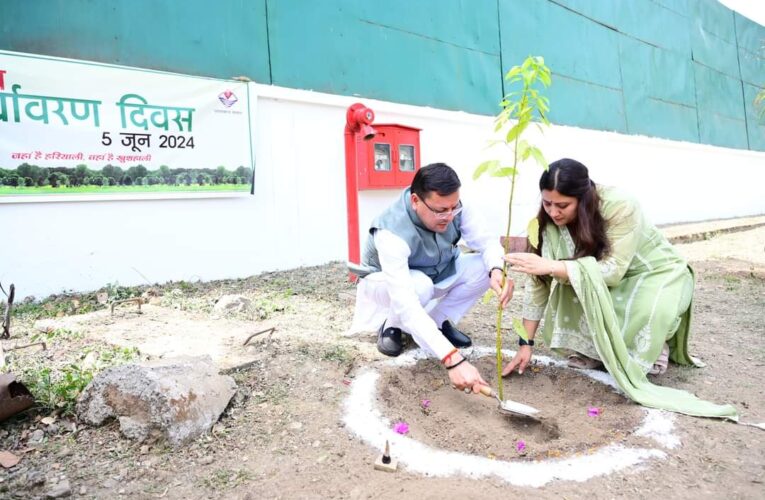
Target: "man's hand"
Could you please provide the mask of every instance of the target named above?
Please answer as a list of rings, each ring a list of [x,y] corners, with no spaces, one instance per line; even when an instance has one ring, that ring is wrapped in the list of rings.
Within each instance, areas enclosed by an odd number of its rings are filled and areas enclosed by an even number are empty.
[[[489,385],[481,376],[477,369],[466,360],[452,370],[448,370],[448,375],[452,385],[456,388],[462,390],[467,387],[474,393],[480,392],[481,386],[487,386]],[[452,356],[452,364],[460,361],[461,356]]]
[[[513,294],[514,287],[514,283],[512,279],[504,277],[502,270],[498,269],[493,269],[490,278],[490,287],[498,296],[501,307],[504,309],[511,299]]]
[[[532,355],[532,351],[531,346],[525,345],[520,346],[513,359],[505,367],[502,372],[503,377],[508,375],[517,367],[519,375],[523,373],[531,359]]]

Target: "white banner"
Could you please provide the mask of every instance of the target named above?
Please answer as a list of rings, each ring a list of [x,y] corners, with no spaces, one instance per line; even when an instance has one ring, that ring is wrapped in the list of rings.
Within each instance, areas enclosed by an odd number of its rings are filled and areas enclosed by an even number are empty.
[[[0,51],[0,199],[8,196],[172,193],[251,192],[254,166],[251,136],[248,87],[246,83],[181,75],[10,52]]]

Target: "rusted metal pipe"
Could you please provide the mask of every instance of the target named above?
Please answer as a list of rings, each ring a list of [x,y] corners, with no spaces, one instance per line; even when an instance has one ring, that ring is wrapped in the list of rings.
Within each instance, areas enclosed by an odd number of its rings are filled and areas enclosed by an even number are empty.
[[[120,304],[133,302],[137,304],[138,312],[141,315],[141,306],[144,301],[143,297],[135,297],[126,299],[114,301],[111,304],[111,316],[113,316],[115,307]]]

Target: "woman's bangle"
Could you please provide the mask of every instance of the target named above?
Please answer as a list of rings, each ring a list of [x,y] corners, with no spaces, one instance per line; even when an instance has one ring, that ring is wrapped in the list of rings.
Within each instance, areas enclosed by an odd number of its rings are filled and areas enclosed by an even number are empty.
[[[556,276],[554,274],[555,270],[555,265],[556,265],[558,261],[554,260],[553,260],[551,264],[550,273],[549,271],[549,276],[554,277]]]
[[[453,355],[458,352],[458,349],[457,348],[453,348],[441,361],[442,364],[446,364],[446,362],[450,360],[452,355]]]
[[[455,368],[467,360],[467,358],[463,357],[461,360],[453,364],[454,365],[446,366],[447,371],[452,369]]]

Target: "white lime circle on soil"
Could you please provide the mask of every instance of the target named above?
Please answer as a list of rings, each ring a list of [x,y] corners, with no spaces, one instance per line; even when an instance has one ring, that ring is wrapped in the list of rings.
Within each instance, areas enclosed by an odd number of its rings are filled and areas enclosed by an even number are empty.
[[[591,454],[561,459],[551,459],[528,462],[495,460],[485,457],[433,448],[394,431],[389,420],[375,406],[376,385],[381,374],[374,368],[369,368],[357,376],[350,386],[350,392],[345,401],[343,421],[349,430],[375,449],[382,453],[387,439],[395,453],[395,458],[408,471],[425,475],[442,477],[459,475],[475,478],[494,476],[518,486],[540,487],[554,480],[585,481],[593,477],[604,475],[637,465],[650,459],[663,459],[668,455],[660,449],[627,447],[620,444],[611,444],[603,447]],[[680,446],[680,441],[674,434],[674,415],[666,411],[644,408],[645,416],[641,424],[632,434],[652,439],[662,447],[670,449]],[[417,361],[428,357],[424,351],[418,349],[407,352],[396,358],[379,363],[383,366],[413,366]],[[594,370],[576,370],[620,393],[614,379],[607,373]],[[535,364],[569,369],[565,362],[542,356],[534,356]],[[494,350],[487,347],[475,347],[469,358],[479,358],[494,354]],[[516,353],[503,349],[504,356],[511,357]]]

